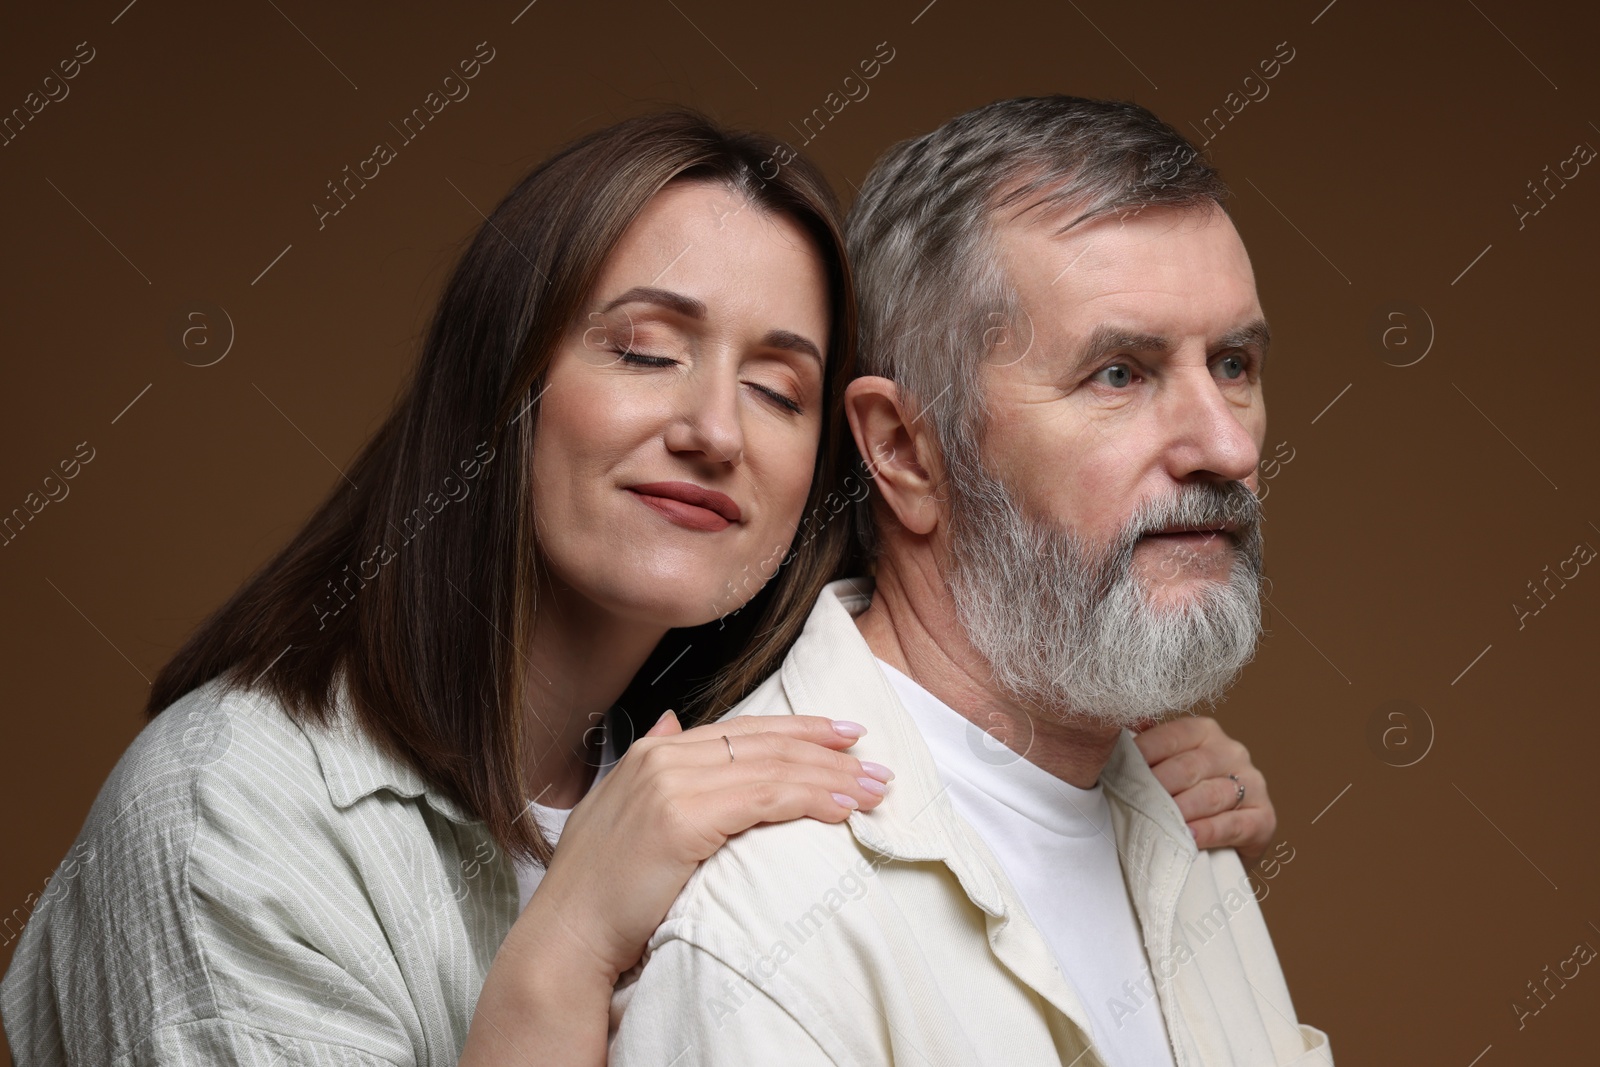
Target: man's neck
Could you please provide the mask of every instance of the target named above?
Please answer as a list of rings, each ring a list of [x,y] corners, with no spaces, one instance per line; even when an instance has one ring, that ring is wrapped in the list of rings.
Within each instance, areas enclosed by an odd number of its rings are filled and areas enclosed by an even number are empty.
[[[913,551],[887,553],[878,561],[872,604],[856,620],[857,627],[875,655],[918,683],[944,703],[1037,766],[1078,788],[1093,789],[1121,734],[1121,729],[1078,718],[1032,712],[999,690],[990,677],[988,665],[968,641],[955,613],[953,601],[929,552]]]

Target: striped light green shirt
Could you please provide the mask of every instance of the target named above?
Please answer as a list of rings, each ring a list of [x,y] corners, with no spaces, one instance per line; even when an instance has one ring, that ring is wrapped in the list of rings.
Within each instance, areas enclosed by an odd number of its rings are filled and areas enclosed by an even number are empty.
[[[273,699],[212,682],[165,710],[140,733],[105,783],[66,862],[56,871],[28,923],[0,990],[0,1015],[18,1067],[172,1064],[327,1065],[443,1065],[457,1062],[488,967],[519,912],[514,867],[483,826],[356,730],[343,701],[335,730],[297,726]]]

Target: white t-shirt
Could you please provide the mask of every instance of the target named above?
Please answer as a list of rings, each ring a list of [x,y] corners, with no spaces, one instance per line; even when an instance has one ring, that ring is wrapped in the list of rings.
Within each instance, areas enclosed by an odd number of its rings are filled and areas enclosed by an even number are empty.
[[[1064,974],[1089,1013],[1095,1046],[1108,1067],[1144,1067],[1174,1064],[1165,1024],[1118,854],[1107,801],[1100,783],[1086,791],[1063,781],[1005,746],[911,679],[880,659],[880,666],[925,739],[955,810],[973,827],[995,855]]]
[[[546,834],[553,844],[557,842],[573,809],[569,808],[556,808],[530,801],[529,805],[537,824]],[[589,787],[591,791],[616,763],[617,758],[614,730],[618,719],[615,712],[605,719],[599,766]],[[545,867],[520,860],[514,863],[519,891],[519,913],[528,903],[544,875]]]

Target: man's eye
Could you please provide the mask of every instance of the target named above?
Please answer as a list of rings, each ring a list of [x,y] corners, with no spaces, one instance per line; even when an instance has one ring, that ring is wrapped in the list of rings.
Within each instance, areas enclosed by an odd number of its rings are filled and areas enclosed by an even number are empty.
[[[666,357],[659,357],[624,349],[618,351],[619,361],[642,366],[661,367],[675,365],[677,361]]]
[[[1245,374],[1248,368],[1246,359],[1238,353],[1231,353],[1218,362],[1224,369],[1224,374],[1230,379],[1236,379]]]
[[[1131,365],[1118,363],[1107,366],[1091,376],[1090,380],[1104,380],[1107,385],[1120,389],[1131,383],[1133,376]]]

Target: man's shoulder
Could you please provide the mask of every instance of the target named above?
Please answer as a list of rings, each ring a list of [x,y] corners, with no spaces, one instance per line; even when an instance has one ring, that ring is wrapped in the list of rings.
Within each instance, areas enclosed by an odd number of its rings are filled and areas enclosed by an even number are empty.
[[[846,823],[825,823],[809,817],[786,822],[758,825],[734,836],[695,871],[649,942],[646,959],[668,941],[686,942],[738,969],[769,951],[774,943],[791,940],[794,929],[826,925],[848,942],[858,939],[847,932],[853,922],[872,923],[873,907],[851,904],[884,891],[877,876],[886,858],[862,846]]]
[[[774,917],[776,904],[809,902],[835,884],[848,870],[865,877],[884,861],[882,856],[861,844],[847,819],[834,824],[803,816],[786,822],[758,824],[732,837],[696,869],[669,912],[663,928],[670,930],[704,922],[753,924]],[[780,675],[774,673],[718,721],[745,716],[797,715],[785,691]],[[848,819],[871,818],[857,812]]]
[[[784,687],[780,670],[771,674],[716,721],[725,721],[733,718],[751,715],[792,715],[796,713]]]

